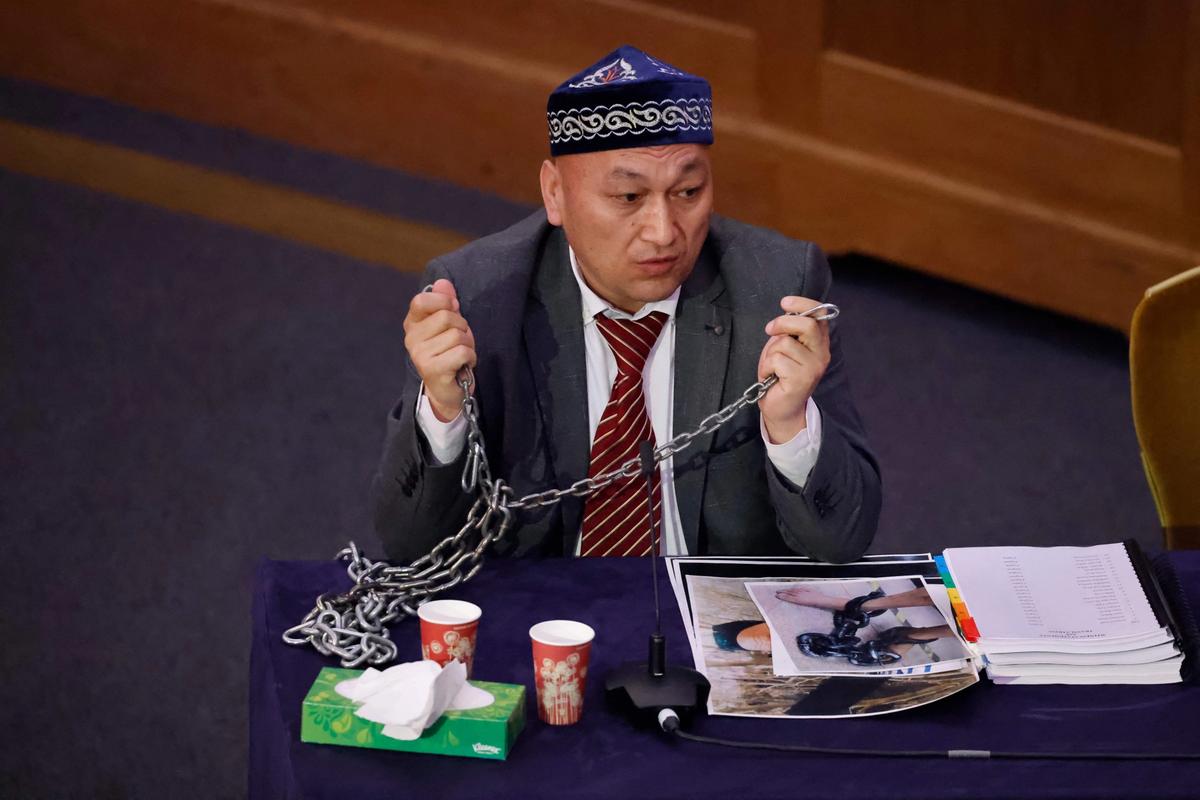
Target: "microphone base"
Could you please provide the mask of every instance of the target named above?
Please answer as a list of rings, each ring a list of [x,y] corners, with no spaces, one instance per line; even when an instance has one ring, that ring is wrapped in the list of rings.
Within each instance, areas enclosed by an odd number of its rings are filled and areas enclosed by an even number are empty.
[[[627,716],[636,724],[648,726],[657,725],[657,713],[664,708],[673,709],[679,716],[682,725],[688,725],[696,717],[704,713],[710,688],[708,680],[696,670],[677,666],[666,667],[661,675],[653,675],[648,664],[629,662],[606,675],[605,686],[606,701],[609,707]]]

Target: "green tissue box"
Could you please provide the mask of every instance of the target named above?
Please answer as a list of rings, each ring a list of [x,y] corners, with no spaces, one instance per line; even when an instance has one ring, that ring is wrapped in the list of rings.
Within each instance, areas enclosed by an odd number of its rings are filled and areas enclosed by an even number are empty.
[[[416,740],[399,740],[382,734],[383,725],[354,716],[355,703],[334,690],[336,683],[362,675],[359,670],[323,668],[303,701],[301,738],[303,742],[505,760],[525,722],[525,686],[472,680],[469,684],[491,693],[496,699],[491,705],[471,710],[447,712]]]

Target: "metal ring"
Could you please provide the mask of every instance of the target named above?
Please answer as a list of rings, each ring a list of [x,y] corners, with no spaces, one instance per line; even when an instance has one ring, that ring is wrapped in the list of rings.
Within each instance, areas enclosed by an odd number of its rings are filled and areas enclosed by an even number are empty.
[[[832,303],[821,303],[802,312],[787,312],[791,315],[807,317],[811,318],[819,322],[832,320],[836,318],[840,315],[840,310],[838,306]],[[818,315],[816,314],[823,310],[825,313]]]

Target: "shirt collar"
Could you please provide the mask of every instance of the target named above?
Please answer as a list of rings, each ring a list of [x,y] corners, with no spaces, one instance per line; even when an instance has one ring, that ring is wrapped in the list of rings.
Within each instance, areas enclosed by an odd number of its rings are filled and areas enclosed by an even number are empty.
[[[578,284],[581,294],[584,325],[594,321],[596,315],[602,313],[615,319],[640,319],[655,311],[665,313],[670,319],[674,318],[680,294],[679,286],[667,298],[643,305],[635,314],[630,314],[614,307],[594,292],[587,284],[582,277],[573,248],[568,245],[569,258],[572,272]]]

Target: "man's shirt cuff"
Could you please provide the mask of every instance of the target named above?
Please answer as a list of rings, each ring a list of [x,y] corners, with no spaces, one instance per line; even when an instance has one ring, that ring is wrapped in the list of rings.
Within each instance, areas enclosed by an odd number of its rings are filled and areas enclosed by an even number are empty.
[[[821,415],[814,400],[810,396],[806,408],[806,428],[800,431],[790,440],[781,444],[772,444],[760,416],[760,433],[767,451],[768,458],[781,475],[802,490],[818,458],[821,442]]]
[[[422,384],[417,403],[416,417],[419,428],[424,435],[430,450],[430,454],[435,466],[442,466],[454,462],[462,452],[466,441],[467,423],[461,412],[450,422],[441,422],[434,413],[426,395]]]

